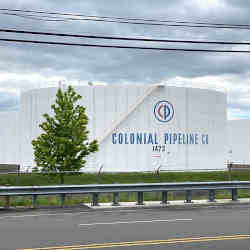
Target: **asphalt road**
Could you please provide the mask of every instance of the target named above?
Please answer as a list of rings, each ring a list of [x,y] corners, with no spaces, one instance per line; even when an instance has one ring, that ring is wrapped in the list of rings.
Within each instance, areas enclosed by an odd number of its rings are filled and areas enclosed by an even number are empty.
[[[182,249],[213,249],[242,250],[250,249],[250,205],[242,204],[237,205],[215,206],[199,208],[176,208],[128,209],[124,210],[120,209],[108,210],[86,210],[79,208],[59,210],[43,210],[15,212],[17,211],[8,212],[0,211],[0,249],[32,249],[36,248],[57,247],[56,249],[97,249],[169,249],[173,250]]]

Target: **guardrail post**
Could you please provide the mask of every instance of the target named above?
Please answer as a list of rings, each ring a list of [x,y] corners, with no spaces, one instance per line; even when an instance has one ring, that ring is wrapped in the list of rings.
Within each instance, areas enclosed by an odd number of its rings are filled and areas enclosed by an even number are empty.
[[[186,193],[186,201],[184,202],[188,203],[191,203],[192,201],[192,190],[187,190]]]
[[[99,200],[98,202],[99,196],[99,194],[97,193],[93,193],[93,197],[92,204],[90,205],[95,206],[99,206]]]
[[[138,192],[137,195],[137,201],[136,205],[144,205],[143,198],[143,192]]]
[[[215,190],[209,190],[209,202],[215,202]]]
[[[238,199],[238,195],[236,187],[235,189],[232,189],[232,201],[237,201]]]
[[[37,200],[37,196],[35,193],[33,196],[33,208],[37,208],[38,207]]]
[[[61,207],[64,208],[65,206],[65,200],[66,194],[61,194]]]
[[[119,206],[119,194],[120,193],[116,192],[114,193],[113,194],[113,202],[112,206]]]
[[[10,205],[10,196],[5,196],[5,203],[4,207],[5,209],[9,209]]]
[[[168,204],[168,191],[163,191],[162,194],[162,200],[161,204]]]

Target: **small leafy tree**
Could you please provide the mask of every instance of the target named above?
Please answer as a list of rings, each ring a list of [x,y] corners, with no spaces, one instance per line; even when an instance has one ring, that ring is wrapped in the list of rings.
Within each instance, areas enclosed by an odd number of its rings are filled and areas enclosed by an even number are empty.
[[[79,171],[86,163],[85,157],[91,153],[98,151],[98,144],[96,139],[89,143],[88,138],[89,130],[87,130],[88,118],[85,112],[85,108],[77,103],[82,97],[75,92],[73,88],[70,85],[67,90],[64,92],[59,88],[56,95],[56,104],[53,104],[51,107],[54,112],[54,116],[47,115],[47,113],[43,115],[46,121],[39,125],[44,132],[37,138],[32,141],[32,143],[34,150],[34,156],[37,166],[41,167],[43,172],[51,172],[49,171],[57,172],[60,177],[61,183],[64,183],[64,171]]]

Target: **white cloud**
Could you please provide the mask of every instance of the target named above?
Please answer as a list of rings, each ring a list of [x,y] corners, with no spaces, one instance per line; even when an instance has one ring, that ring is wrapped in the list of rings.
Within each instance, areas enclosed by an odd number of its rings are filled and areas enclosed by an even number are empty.
[[[0,93],[11,97],[3,100],[5,104],[0,107],[8,109],[17,105],[15,101],[21,91],[36,88],[58,85],[59,81],[76,85],[89,82],[87,81],[106,83],[140,83],[145,84],[163,82],[210,88],[217,88],[228,92],[228,118],[242,118],[249,117],[250,95],[250,58],[248,54],[185,53],[179,52],[139,51],[133,50],[117,49],[66,47],[43,45],[31,45],[0,42]],[[248,1],[217,0],[205,1],[193,0],[189,1],[181,0],[158,0],[156,5],[151,0],[137,1],[132,0],[122,1],[110,0],[101,2],[97,0],[75,1],[40,1],[39,6],[32,1],[20,0],[16,3],[2,3],[0,7],[78,13],[92,15],[151,18],[183,21],[245,24],[249,22],[250,5]],[[91,22],[44,22],[2,15],[0,14],[1,27],[42,31],[52,31],[68,33],[85,33],[127,36],[155,37],[168,39],[215,40],[250,41],[250,36],[249,30],[199,29],[184,28],[141,26],[111,23]],[[143,43],[144,45],[153,46],[201,48],[230,49],[248,49],[250,46],[204,46],[176,44],[161,44]],[[76,42],[88,42],[97,43],[98,41],[68,38],[38,37],[31,36],[36,39]],[[21,38],[26,39],[30,36],[1,33],[2,37]],[[115,42],[100,41],[109,45]],[[119,43],[132,45],[136,43],[121,42]]]

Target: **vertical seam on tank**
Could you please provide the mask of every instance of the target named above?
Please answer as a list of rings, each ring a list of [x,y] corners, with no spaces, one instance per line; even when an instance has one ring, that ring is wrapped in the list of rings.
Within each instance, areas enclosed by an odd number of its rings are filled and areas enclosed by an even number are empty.
[[[92,86],[91,89],[92,87],[92,106],[93,106],[92,110],[92,114],[93,122],[92,120],[93,137],[95,140],[96,136],[96,120],[95,109],[96,111],[95,95],[96,91],[95,90],[96,86]],[[93,168],[97,168],[96,163],[97,162],[96,159],[97,159],[96,155],[94,155],[92,163],[93,167]]]
[[[142,103],[142,106],[144,102],[145,105],[147,118],[147,122],[146,124],[147,128],[151,128],[150,123],[150,119],[152,118],[148,115],[147,110],[147,102],[149,106],[150,104],[150,100],[149,102],[152,93],[151,93],[148,95],[147,96]],[[150,163],[149,156],[147,156],[147,165],[146,170],[149,171],[150,171],[151,167],[149,163]],[[149,85],[149,86],[146,90],[144,94],[148,92],[148,91],[151,87],[151,85]],[[151,131],[148,132],[151,133]],[[148,131],[143,131],[146,132]]]
[[[190,133],[189,132],[189,95],[188,91],[189,92],[188,88],[186,88],[186,106],[185,104],[186,108],[185,114],[186,118],[186,134]],[[185,159],[186,157],[185,161],[186,169],[188,169],[189,165],[189,156],[188,143],[186,146],[186,155]]]
[[[117,106],[118,100],[118,96],[117,92],[118,88],[117,86],[114,88],[115,92],[114,98],[115,106],[115,111],[114,120],[117,120],[118,115]],[[118,161],[118,155],[117,151],[119,150],[116,145],[115,147],[114,144],[111,144],[114,149],[115,153],[114,151],[115,155],[114,153],[114,158],[115,166]],[[115,130],[114,132],[116,132]],[[113,124],[113,121],[112,122]]]
[[[137,85],[135,86],[136,88],[135,100],[138,100],[139,92],[139,86]],[[137,166],[140,170],[140,167],[138,163],[138,157],[135,157],[134,163],[135,161],[135,166]],[[140,117],[138,114],[138,109],[135,109],[135,114],[134,112],[135,117]],[[135,156],[139,155],[137,153],[138,149],[138,145],[136,146],[135,147]],[[138,119],[138,124],[140,124],[140,122]],[[136,132],[138,132],[137,130]]]
[[[107,97],[108,99],[107,94],[107,86],[104,86],[103,89],[103,94],[104,96],[103,101],[104,117],[103,115],[104,120],[103,120],[105,131],[107,127],[107,115],[108,115],[110,114],[108,111],[108,114],[107,113]],[[103,162],[102,160],[101,164],[106,163],[107,147],[107,140],[106,141],[106,146],[104,147]],[[105,138],[107,139],[108,139],[109,138]]]
[[[128,144],[125,148],[126,152],[126,158],[125,165],[125,169],[128,170],[128,155],[129,153],[128,148]],[[129,109],[128,104],[128,93],[129,95],[128,87],[129,86],[125,85],[126,91],[126,114],[128,111],[128,107]],[[122,122],[127,122],[128,125],[129,117],[131,116],[129,116],[125,119],[127,120]],[[127,131],[127,126],[126,128],[126,133]]]
[[[96,108],[95,97],[95,88],[97,87],[93,86],[93,91],[92,89],[93,95],[93,100],[92,98],[93,106],[92,112],[93,114],[93,137],[96,138],[96,119],[95,112]]]

